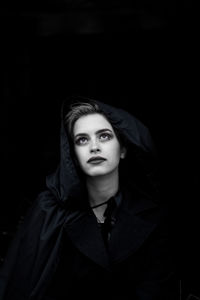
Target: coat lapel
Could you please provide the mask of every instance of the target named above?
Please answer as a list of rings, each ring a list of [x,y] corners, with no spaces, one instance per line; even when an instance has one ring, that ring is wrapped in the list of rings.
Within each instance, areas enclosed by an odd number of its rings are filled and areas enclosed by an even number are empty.
[[[142,198],[135,198],[126,195],[123,199],[116,217],[116,223],[111,232],[111,238],[109,244],[109,256],[104,244],[100,229],[97,224],[95,216],[91,213],[86,212],[81,214],[79,218],[76,218],[76,221],[64,225],[67,233],[74,245],[86,256],[104,268],[109,268],[110,263],[115,263],[125,259],[139,249],[147,238],[156,227],[156,217],[143,218],[143,214],[150,216],[149,211],[158,207],[155,203],[148,199]]]
[[[109,262],[107,252],[103,240],[100,229],[97,224],[95,216],[91,213],[86,213],[74,222],[70,224],[65,224],[65,228],[68,235],[74,244],[84,255],[88,257],[96,263],[105,268],[109,268]]]
[[[123,260],[135,252],[142,246],[144,242],[154,230],[157,225],[157,219],[156,215],[151,213],[153,209],[153,212],[158,207],[156,203],[149,199],[137,193],[133,193],[125,192],[123,196],[123,200],[117,216],[115,226],[112,231],[111,236],[109,247],[109,251],[111,258],[111,262],[115,263]]]
[[[147,238],[155,228],[157,224],[149,222],[143,219],[139,216],[135,215],[130,216],[129,214],[124,211],[120,213],[120,217],[116,223],[116,225],[113,229],[111,236],[109,249],[112,263],[118,262],[125,259],[133,253],[137,251],[142,245]]]

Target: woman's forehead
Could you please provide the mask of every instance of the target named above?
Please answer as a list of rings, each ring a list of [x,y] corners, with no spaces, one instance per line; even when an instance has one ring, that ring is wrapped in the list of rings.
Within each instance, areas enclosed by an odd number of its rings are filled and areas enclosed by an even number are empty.
[[[80,133],[84,133],[95,132],[102,129],[106,128],[112,130],[113,130],[112,126],[108,120],[101,114],[97,113],[93,113],[95,114],[91,114],[83,116],[82,116],[75,122],[73,131],[75,135]]]

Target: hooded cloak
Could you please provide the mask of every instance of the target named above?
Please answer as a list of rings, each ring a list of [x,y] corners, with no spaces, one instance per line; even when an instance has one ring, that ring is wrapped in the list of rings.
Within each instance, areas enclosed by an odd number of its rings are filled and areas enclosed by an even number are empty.
[[[81,194],[81,181],[72,157],[69,142],[64,123],[64,117],[69,100],[62,104],[61,117],[60,142],[60,162],[55,172],[46,178],[46,190],[40,193],[29,210],[21,227],[18,231],[10,247],[2,269],[0,275],[0,300],[21,300],[25,299],[38,300],[43,299],[47,285],[51,280],[59,262],[60,252],[60,247],[65,226],[80,217],[80,213],[73,212],[69,212],[68,208],[71,202]],[[151,136],[147,127],[132,115],[121,109],[113,107],[100,101],[96,101],[103,113],[107,116],[111,123],[125,138],[129,146],[128,153],[130,160],[127,165],[129,169],[135,168],[135,165],[131,166],[130,162],[134,164],[136,161],[141,171],[141,176],[146,184],[147,188],[145,192],[149,194],[151,198],[156,199],[158,194],[159,186],[156,174],[158,165],[157,162],[156,151]],[[131,184],[137,177],[137,173],[135,177],[128,176]],[[143,183],[140,188],[145,188]],[[88,99],[79,98],[83,101]]]

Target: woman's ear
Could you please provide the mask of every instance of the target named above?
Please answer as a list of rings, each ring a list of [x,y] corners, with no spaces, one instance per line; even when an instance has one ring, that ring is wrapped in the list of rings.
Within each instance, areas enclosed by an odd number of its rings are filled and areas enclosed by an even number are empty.
[[[127,149],[124,147],[121,148],[121,153],[120,158],[123,159],[126,157]]]

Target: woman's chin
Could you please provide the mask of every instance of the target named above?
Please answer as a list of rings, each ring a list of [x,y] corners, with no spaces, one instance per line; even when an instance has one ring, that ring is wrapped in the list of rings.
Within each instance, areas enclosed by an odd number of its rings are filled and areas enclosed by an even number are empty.
[[[86,176],[87,174],[87,176],[92,178],[92,177],[96,178],[97,177],[104,177],[102,176],[108,177],[116,175],[115,173],[118,172],[118,169],[108,169],[110,170],[106,169],[107,170],[103,169],[99,169],[93,170],[95,169],[91,170],[89,171],[91,172],[87,172]]]
[[[87,175],[87,176],[92,177],[94,177],[105,176],[109,173],[101,171],[97,171],[95,172],[89,172]]]

